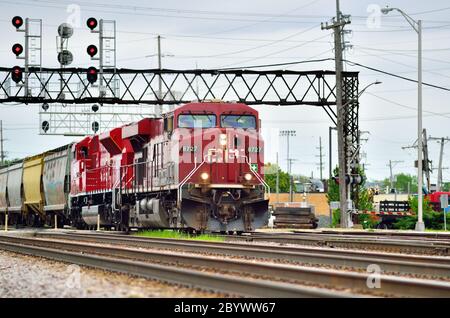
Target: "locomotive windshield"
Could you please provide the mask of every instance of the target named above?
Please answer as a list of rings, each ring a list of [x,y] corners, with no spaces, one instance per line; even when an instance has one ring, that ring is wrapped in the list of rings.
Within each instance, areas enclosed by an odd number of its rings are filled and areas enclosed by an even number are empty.
[[[222,115],[221,118],[221,127],[226,128],[234,128],[251,129],[255,129],[256,127],[256,120],[254,116],[250,115]]]
[[[178,127],[181,128],[211,128],[216,127],[216,116],[212,114],[182,114],[178,116]]]

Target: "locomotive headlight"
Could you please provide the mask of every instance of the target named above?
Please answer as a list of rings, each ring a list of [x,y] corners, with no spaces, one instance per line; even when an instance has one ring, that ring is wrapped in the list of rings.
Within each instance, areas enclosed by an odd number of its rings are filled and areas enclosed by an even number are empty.
[[[250,173],[246,173],[244,176],[244,179],[247,181],[251,181],[252,179],[252,175]]]
[[[204,173],[201,173],[200,178],[204,181],[208,180],[209,176],[210,175],[206,172],[202,172]]]
[[[227,135],[225,134],[220,134],[219,138],[219,142],[221,146],[226,146],[227,144]]]

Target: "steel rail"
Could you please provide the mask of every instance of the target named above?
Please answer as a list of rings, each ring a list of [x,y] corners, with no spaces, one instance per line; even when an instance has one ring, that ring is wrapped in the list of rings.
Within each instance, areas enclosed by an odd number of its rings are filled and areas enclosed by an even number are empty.
[[[112,247],[44,239],[35,239],[19,237],[0,237],[0,248],[4,242],[22,245],[22,244],[43,247],[50,247],[54,250],[61,250],[77,252],[87,255],[101,255],[116,259],[127,259],[142,262],[159,262],[179,265],[204,267],[229,274],[237,273],[241,276],[258,275],[254,278],[265,278],[270,280],[279,279],[286,281],[301,283],[307,282],[327,288],[351,289],[353,296],[361,294],[404,296],[411,297],[450,297],[450,283],[403,277],[396,277],[380,275],[380,287],[375,289],[369,288],[367,282],[371,279],[371,275],[367,274],[333,270],[281,264],[256,263],[248,260],[221,259],[202,256],[185,255],[174,252],[167,253],[119,247]]]
[[[122,273],[134,276],[138,276],[161,281],[204,289],[205,290],[244,296],[257,297],[358,297],[356,295],[340,291],[334,291],[316,287],[302,286],[281,282],[259,280],[232,276],[200,272],[202,271],[183,268],[172,267],[156,264],[152,264],[134,260],[120,259],[96,255],[90,255],[77,252],[70,252],[57,249],[14,243],[5,241],[5,235],[0,242],[0,249],[6,250],[12,252],[47,258],[49,259]]]
[[[316,236],[312,235],[306,236],[290,234],[277,234],[269,235],[265,234],[263,235],[252,235],[245,239],[249,241],[259,241],[274,242],[290,244],[336,247],[343,248],[351,248],[388,251],[403,253],[414,253],[432,255],[450,256],[450,244],[446,244],[445,242],[413,241],[409,240],[393,240],[383,239],[377,240],[373,238],[363,238],[357,237],[353,238],[341,237],[336,237]]]
[[[351,234],[344,235],[334,234],[312,233],[264,233],[258,232],[260,233],[253,233],[249,237],[258,239],[262,237],[266,238],[269,237],[273,237],[277,238],[279,237],[292,239],[296,239],[300,240],[305,238],[328,239],[336,239],[340,240],[344,239],[348,240],[349,239],[359,241],[371,241],[369,242],[377,241],[391,243],[402,243],[406,242],[410,245],[416,245],[431,244],[450,247],[450,240],[445,238],[439,239],[423,237],[409,237],[403,236],[397,237],[381,236],[359,235],[349,235]]]
[[[445,277],[450,277],[450,258],[444,257],[396,254],[386,254],[325,248],[274,246],[268,245],[201,241],[166,239],[127,237],[117,235],[91,234],[42,233],[41,233],[36,233],[40,237],[55,238],[105,244],[116,245],[120,244],[134,247],[179,250],[194,253],[206,253],[211,254],[287,261],[313,265],[322,264],[355,268],[366,270],[369,265],[377,264],[384,273],[401,273]]]
[[[343,236],[368,236],[372,237],[374,236],[387,237],[404,238],[402,237],[411,238],[425,238],[450,240],[450,233],[442,232],[424,232],[426,233],[418,232],[393,232],[388,230],[368,231],[343,231],[325,230],[315,231],[315,232],[299,230],[294,230],[293,233],[298,234],[307,234],[326,235],[333,234]],[[261,231],[257,233],[262,233]]]

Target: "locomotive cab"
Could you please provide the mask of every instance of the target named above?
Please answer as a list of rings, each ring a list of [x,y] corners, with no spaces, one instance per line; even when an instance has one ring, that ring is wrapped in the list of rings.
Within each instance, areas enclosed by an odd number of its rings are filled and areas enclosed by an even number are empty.
[[[262,226],[266,224],[268,219],[268,202],[265,198],[265,192],[269,189],[263,179],[263,143],[259,130],[259,122],[257,112],[245,104],[225,103],[197,103],[190,104],[175,111],[174,118],[174,136],[178,142],[179,156],[179,184],[178,205],[182,213],[182,220],[186,226],[198,229],[207,229],[211,231],[249,231]]]

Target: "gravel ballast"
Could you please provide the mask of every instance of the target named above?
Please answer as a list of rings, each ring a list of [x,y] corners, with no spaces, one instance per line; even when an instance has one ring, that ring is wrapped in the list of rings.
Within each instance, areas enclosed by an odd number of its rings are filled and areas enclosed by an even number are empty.
[[[13,253],[0,250],[0,298],[86,298],[109,297],[131,298],[138,297],[223,297],[223,295],[160,282],[142,278],[131,277],[127,275],[89,268],[81,266]]]

